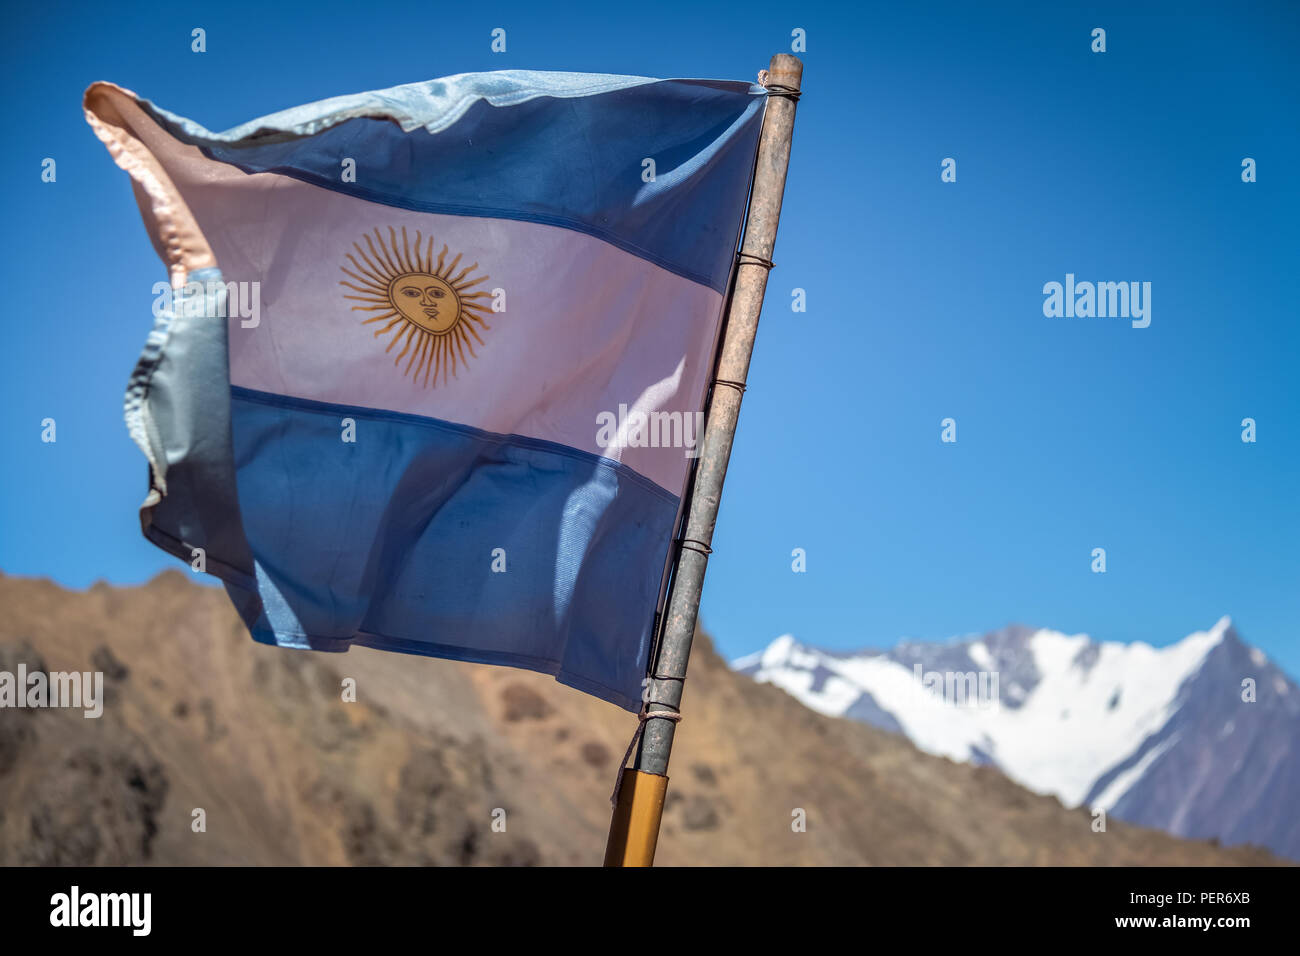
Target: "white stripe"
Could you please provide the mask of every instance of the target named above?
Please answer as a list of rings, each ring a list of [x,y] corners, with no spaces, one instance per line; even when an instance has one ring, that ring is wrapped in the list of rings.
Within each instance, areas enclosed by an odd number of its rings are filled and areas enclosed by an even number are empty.
[[[217,259],[226,282],[260,282],[260,323],[248,329],[232,307],[230,321],[231,384],[288,396],[428,416],[491,431],[543,439],[618,460],[675,494],[681,494],[689,458],[683,447],[630,447],[626,428],[608,448],[598,443],[598,415],[627,410],[688,416],[692,434],[706,388],[722,304],[720,294],[583,233],[536,223],[412,212],[365,201],[274,174],[248,175],[190,154],[177,181]],[[357,271],[345,257],[367,235],[405,226],[408,238],[433,235],[435,260],[443,245],[463,256],[457,270],[478,263],[464,281],[487,274],[471,291],[504,290],[505,312],[487,315],[478,352],[450,383],[424,388],[393,364],[402,344],[385,353],[390,337],[373,335],[388,322],[361,323],[378,312],[353,311],[341,266]]]

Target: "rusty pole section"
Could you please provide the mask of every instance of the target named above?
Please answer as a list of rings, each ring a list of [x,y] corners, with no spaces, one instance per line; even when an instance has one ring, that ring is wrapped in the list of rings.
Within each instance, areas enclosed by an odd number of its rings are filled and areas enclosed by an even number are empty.
[[[726,318],[718,365],[680,553],[667,606],[665,624],[646,699],[648,714],[635,769],[624,770],[619,804],[615,809],[605,861],[607,866],[652,866],[667,781],[667,769],[695,627],[709,552],[770,268],[791,147],[796,101],[801,85],[803,63],[790,54],[772,56],[765,85],[771,90],[766,108],[736,279]],[[656,712],[673,716],[656,719]]]

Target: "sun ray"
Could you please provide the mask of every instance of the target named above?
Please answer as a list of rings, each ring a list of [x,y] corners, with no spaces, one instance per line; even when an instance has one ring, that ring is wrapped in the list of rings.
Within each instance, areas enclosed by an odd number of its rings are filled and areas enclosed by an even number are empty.
[[[396,230],[391,226],[389,229],[391,240],[389,247],[393,258],[396,263],[399,270],[403,273],[409,273],[415,271],[404,259],[402,249],[397,237]]]
[[[353,268],[349,269],[346,265],[340,267],[347,275],[351,276],[361,283],[382,290],[387,284],[372,274],[358,263],[354,256],[347,254],[347,258],[352,262]]]
[[[419,230],[416,230],[414,239],[411,245],[410,261],[412,262],[415,271],[424,272],[425,270],[421,254],[420,246],[421,242],[421,234]]]
[[[373,286],[368,286],[363,283],[359,290],[355,285],[349,287],[372,298],[377,299],[387,298],[382,289],[377,289]],[[342,285],[342,280],[339,280],[339,285]]]
[[[376,264],[376,267],[381,275],[391,274],[392,267],[381,254],[382,242],[378,248],[370,233],[365,233],[362,237],[366,244],[370,256]],[[377,228],[374,235],[379,236]]]
[[[405,329],[399,331],[395,334],[386,348],[384,352],[389,353],[405,335],[408,339],[413,336],[416,328],[414,325],[408,323]],[[394,365],[399,361],[395,360]]]
[[[450,358],[448,352],[447,343],[445,338],[439,340],[439,356],[441,381],[445,385],[449,383]],[[438,382],[438,376],[435,376],[433,383],[436,386]]]
[[[420,334],[415,338],[415,347],[412,351],[403,372],[404,376],[408,374],[418,355],[422,352],[426,342],[429,338],[428,334],[421,330]]]
[[[423,386],[428,388],[430,371],[432,370],[433,374],[433,385],[436,387],[438,379],[438,367],[440,362],[441,348],[441,339],[434,342],[431,360],[428,367],[426,367]]]
[[[399,272],[407,272],[411,271],[408,266],[401,261],[401,255],[397,240],[396,229],[390,225],[389,228],[390,244],[389,248],[393,259]]]
[[[374,337],[378,337],[381,335],[385,334],[395,326],[404,321],[404,317],[399,314],[387,326],[374,332]]]
[[[352,262],[355,271],[345,266],[341,266],[342,271],[347,275],[355,279],[363,285],[368,285],[377,292],[381,292],[387,285],[380,281],[367,270],[359,264],[351,254],[347,254],[347,258]]]
[[[406,337],[406,341],[401,351],[395,358],[394,365],[400,364],[401,359],[407,355],[411,348],[412,344],[418,342],[421,336],[416,334],[418,330],[413,326],[411,326]]]
[[[466,267],[454,277],[447,280],[452,287],[458,290],[461,288],[459,282],[469,273],[478,267],[478,263],[476,262]]]
[[[357,286],[352,283],[345,280],[340,280],[339,284],[352,289],[357,292],[359,292],[379,298],[381,297],[365,288]]]
[[[381,253],[380,248],[376,247],[370,235],[366,233],[363,237],[369,250],[369,257],[372,258],[380,275],[383,276],[391,276],[395,273],[392,267]]]
[[[477,356],[472,343],[464,333],[463,328],[458,328],[454,334],[461,349],[463,362],[468,366],[468,360]],[[464,357],[467,350],[468,358]]]
[[[375,271],[374,267],[368,262],[364,264],[360,261],[350,252],[344,255],[352,264],[360,274],[377,287],[384,287],[386,284],[380,273]],[[364,253],[361,253],[363,259],[365,259]],[[359,254],[360,249],[357,247]]]
[[[419,377],[427,362],[430,350],[433,344],[433,337],[426,335],[421,345],[419,362],[416,367],[412,382],[417,385],[419,384]]]
[[[377,227],[374,231],[376,241],[378,242],[378,251],[374,251],[374,247],[369,235],[365,236],[368,247],[371,247],[377,259],[381,259],[383,263],[387,268],[391,276],[401,275],[402,271],[393,261],[389,254],[388,250],[381,234]]]
[[[377,263],[377,256],[374,261],[363,251],[358,243],[354,242],[353,246],[361,256],[368,268],[372,270],[378,280],[382,282],[384,270],[381,264]]]
[[[403,247],[398,244],[397,233],[395,228],[390,225],[389,229],[394,257],[397,260],[399,267],[408,273],[417,271],[409,260],[409,255],[404,258]],[[405,233],[405,227],[403,227],[403,243],[406,244]]]
[[[452,338],[455,347],[459,355],[462,365],[467,364],[467,358],[466,358],[461,335],[453,333]],[[459,327],[456,331],[459,332]]]

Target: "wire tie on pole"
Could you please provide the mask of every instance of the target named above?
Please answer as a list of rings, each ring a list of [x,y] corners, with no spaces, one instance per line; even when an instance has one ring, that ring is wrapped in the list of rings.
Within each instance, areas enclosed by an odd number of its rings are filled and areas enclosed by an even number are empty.
[[[736,389],[742,394],[746,391],[747,387],[746,383],[733,380],[721,379],[713,379],[711,385],[724,385]]]
[[[770,270],[775,267],[775,263],[770,259],[754,254],[741,251],[737,253],[737,258],[740,265],[758,265]]]
[[[707,544],[697,539],[687,538],[680,538],[677,542],[679,548],[691,550],[695,551],[707,557],[713,553],[713,549]]]
[[[783,97],[788,98],[797,102],[801,95],[802,90],[782,84],[776,83],[764,84],[769,97]]]
[[[663,719],[671,721],[675,724],[681,721],[682,713],[675,711],[649,711],[650,703],[644,703],[638,716],[638,724],[631,741],[620,764],[615,787],[611,796],[611,806],[617,808],[619,795],[623,780],[623,775],[628,761],[644,733],[646,722],[650,719]],[[658,679],[679,679],[683,682],[685,678],[654,678]],[[662,704],[658,706],[668,706]]]

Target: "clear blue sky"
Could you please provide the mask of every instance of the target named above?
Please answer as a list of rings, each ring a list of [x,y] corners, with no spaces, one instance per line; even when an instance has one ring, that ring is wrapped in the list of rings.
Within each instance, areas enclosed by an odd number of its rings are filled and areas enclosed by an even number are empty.
[[[823,647],[886,646],[902,637],[941,638],[1021,621],[1112,639],[1166,643],[1231,613],[1245,638],[1300,674],[1300,315],[1296,287],[1300,248],[1300,8],[1293,4],[1168,4],[1131,14],[1132,4],[877,4],[850,12],[816,4],[564,4],[562,13],[521,2],[361,4],[319,2],[156,5],[156,13],[102,5],[25,4],[5,14],[6,148],[2,151],[7,319],[0,364],[7,412],[0,419],[0,569],[83,587],[97,579],[137,583],[174,562],[142,540],[136,519],[147,468],[121,423],[121,393],[151,324],[151,285],[165,275],[143,231],[128,183],[83,121],[79,97],[91,80],[110,79],[214,130],[318,98],[467,71],[526,68],[750,79],[799,27],[807,30],[806,81],[776,259],[706,587],[703,619],[728,657],[746,653],[786,630]],[[1152,325],[1139,331],[1120,319],[1045,319],[1042,286],[1070,272],[1082,279],[1152,282]],[[208,53],[190,53],[190,29],[206,28]],[[1108,573],[1090,573],[1092,548],[1107,549]],[[957,419],[957,444],[940,443],[942,418]],[[40,442],[42,418],[57,419],[57,444]],[[1259,442],[1242,443],[1240,420],[1257,419]],[[958,182],[940,183],[942,158],[956,158]],[[1090,30],[1107,29],[1107,53],[1090,52]],[[489,51],[492,28],[507,29],[507,53]],[[1259,182],[1241,183],[1240,162],[1256,158]],[[40,182],[42,158],[57,159],[57,183]],[[806,289],[808,312],[790,311],[791,288]],[[807,573],[791,572],[792,548],[807,549]]]

